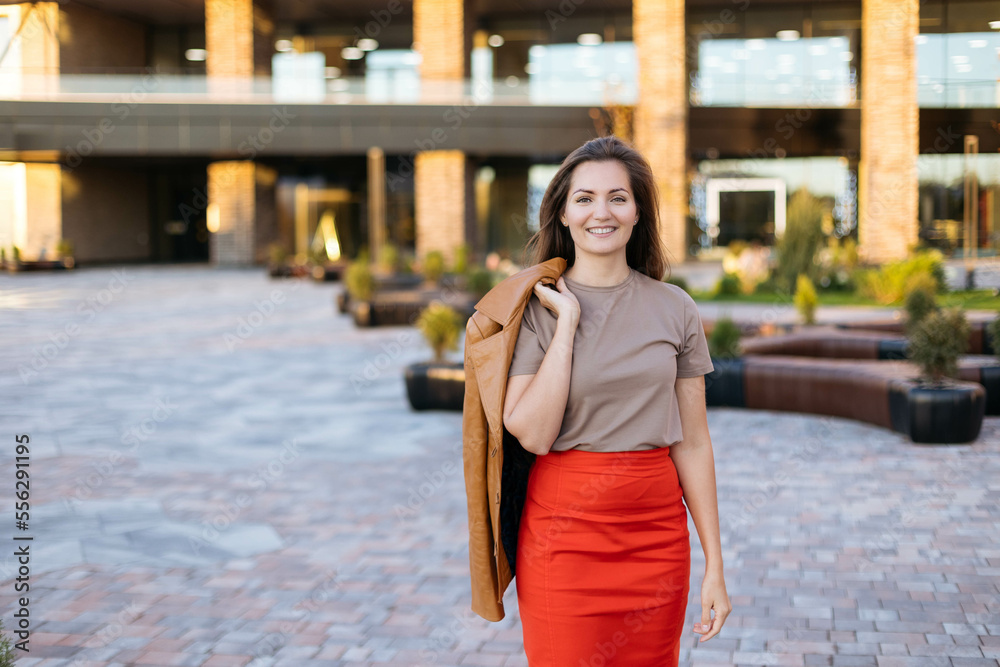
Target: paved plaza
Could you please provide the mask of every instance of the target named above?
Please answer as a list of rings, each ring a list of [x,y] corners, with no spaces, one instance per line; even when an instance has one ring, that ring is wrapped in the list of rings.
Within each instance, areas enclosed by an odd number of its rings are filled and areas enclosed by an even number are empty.
[[[118,666],[525,665],[513,586],[508,591],[506,620],[490,624],[469,612],[466,511],[461,462],[461,413],[410,411],[402,380],[403,368],[432,354],[411,327],[359,330],[333,305],[339,284],[269,280],[263,270],[194,266],[91,267],[49,275],[0,275],[0,541],[0,613],[9,633],[22,596],[29,597],[30,650],[17,665]],[[722,634],[699,647],[693,631],[685,638],[681,665],[818,665],[898,667],[974,667],[1000,664],[1000,418],[987,418],[978,442],[959,446],[918,446],[896,433],[843,419],[713,408],[709,420],[716,456],[727,581],[734,610]],[[14,529],[15,435],[30,435],[30,520],[27,530]],[[692,523],[693,575],[687,627],[698,619],[701,552]],[[18,545],[30,544],[30,593],[15,593]],[[790,304],[741,309],[740,317],[794,321]],[[885,315],[855,308],[857,318]]]

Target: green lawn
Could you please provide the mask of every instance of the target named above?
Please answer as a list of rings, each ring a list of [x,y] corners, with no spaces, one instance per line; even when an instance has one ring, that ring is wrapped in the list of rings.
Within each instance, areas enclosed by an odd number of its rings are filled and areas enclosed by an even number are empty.
[[[1000,311],[1000,296],[995,296],[992,290],[975,290],[971,291],[954,291],[940,296],[941,306],[961,306],[967,309],[980,309]],[[786,293],[758,293],[747,295],[725,295],[715,296],[710,292],[692,291],[693,298],[697,301],[720,303],[728,302],[735,303],[749,303],[772,304],[777,303],[793,305],[792,296]],[[901,303],[885,306],[869,298],[849,292],[828,292],[818,291],[819,306],[861,306],[884,307],[900,307]]]

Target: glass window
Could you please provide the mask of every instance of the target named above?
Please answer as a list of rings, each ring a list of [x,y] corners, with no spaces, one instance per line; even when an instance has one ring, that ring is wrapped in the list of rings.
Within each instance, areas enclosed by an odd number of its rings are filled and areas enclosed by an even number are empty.
[[[601,104],[634,102],[637,97],[636,57],[634,44],[630,42],[616,42],[591,45],[568,44],[536,45],[530,46],[528,67],[530,99],[533,103],[548,104]]]
[[[854,102],[856,95],[856,81],[852,64],[853,57],[848,39],[842,36],[803,38],[786,32],[781,38],[728,39],[703,41],[698,47],[698,71],[693,81],[692,104],[703,106],[767,106],[771,105],[846,106]]]
[[[916,43],[919,105],[923,107],[1000,107],[1000,32],[970,32],[943,34],[921,34],[916,37]]]

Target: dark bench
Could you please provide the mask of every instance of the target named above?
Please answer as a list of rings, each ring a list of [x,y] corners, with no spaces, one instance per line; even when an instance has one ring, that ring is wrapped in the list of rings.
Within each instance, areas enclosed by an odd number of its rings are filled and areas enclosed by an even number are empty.
[[[751,355],[732,360],[714,360],[717,369],[706,377],[706,398],[708,405],[742,407],[753,409],[790,411],[850,418],[890,429],[908,436],[916,443],[965,443],[974,441],[980,432],[986,404],[986,389],[975,382],[957,381],[953,387],[942,389],[921,386],[914,382],[918,371],[913,364],[903,361],[872,361],[858,360],[847,364],[843,360],[777,355]]]

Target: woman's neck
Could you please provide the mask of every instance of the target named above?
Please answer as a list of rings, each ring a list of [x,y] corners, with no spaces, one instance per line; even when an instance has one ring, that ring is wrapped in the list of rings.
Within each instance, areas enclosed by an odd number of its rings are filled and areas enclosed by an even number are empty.
[[[595,261],[590,258],[578,256],[571,267],[566,270],[565,274],[572,280],[583,285],[595,287],[604,287],[617,285],[625,280],[632,271],[622,256],[611,258],[607,261]]]

